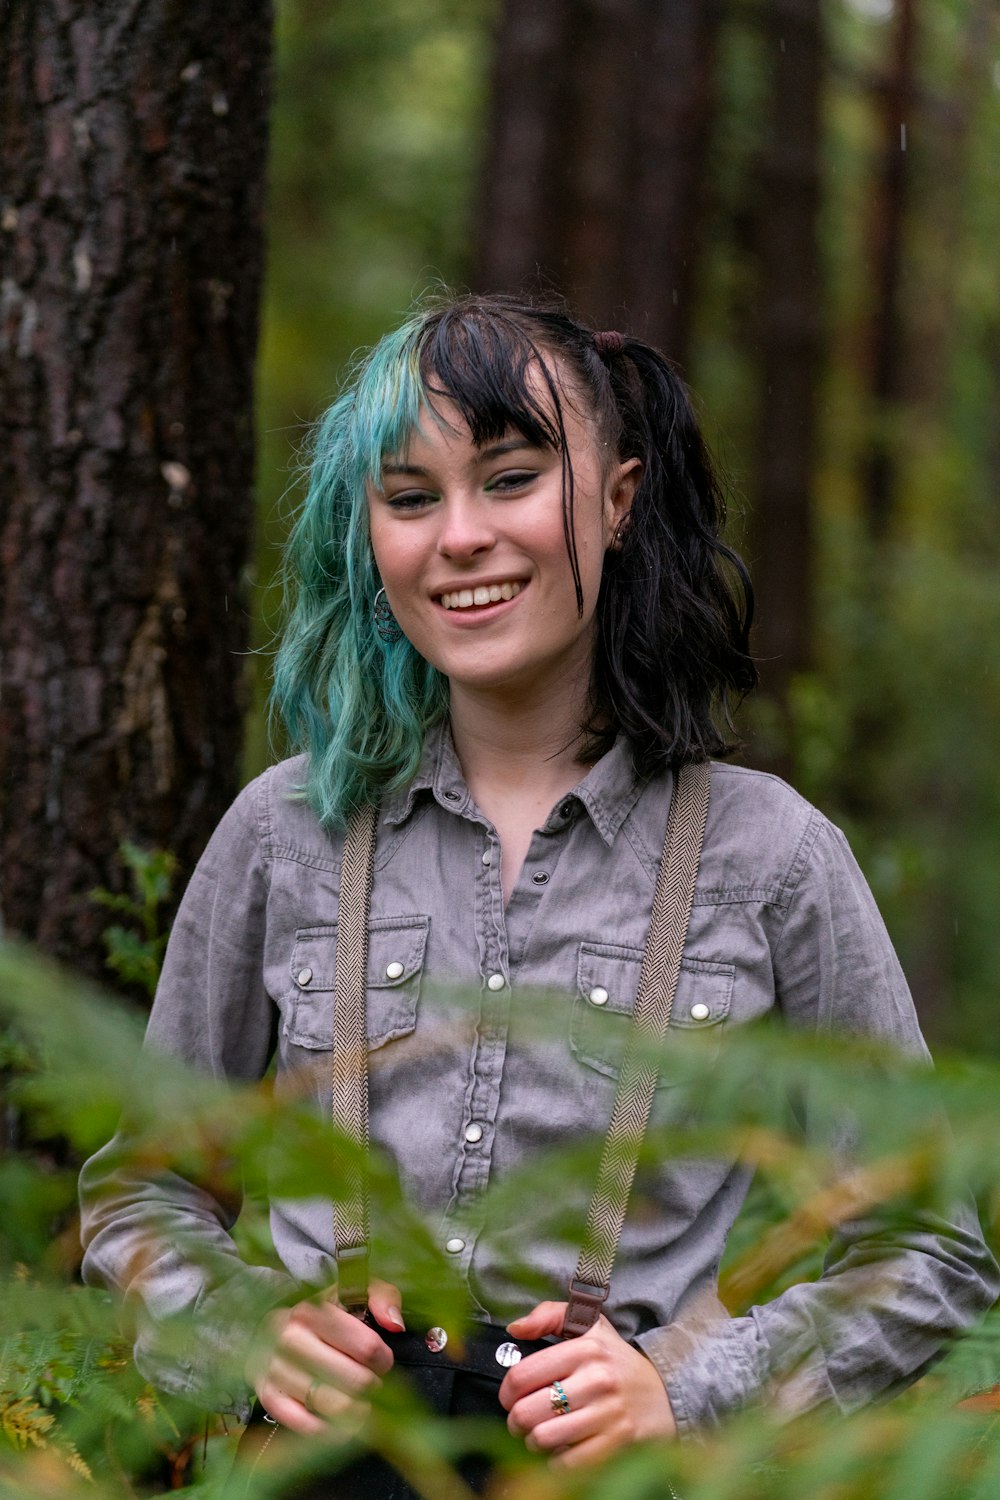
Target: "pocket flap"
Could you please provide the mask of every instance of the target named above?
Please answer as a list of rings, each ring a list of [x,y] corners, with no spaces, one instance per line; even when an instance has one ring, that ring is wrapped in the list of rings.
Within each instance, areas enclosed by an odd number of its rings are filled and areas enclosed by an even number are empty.
[[[369,1046],[373,1048],[413,1031],[430,918],[426,916],[372,918],[369,928],[367,1023]],[[332,1049],[337,924],[298,930],[289,967],[296,997],[287,1029],[288,1041],[307,1048]]]
[[[608,1076],[617,1077],[629,1036],[643,958],[641,950],[609,944],[581,943],[578,958],[578,990],[571,1026],[571,1046],[578,1059]],[[729,1015],[736,966],[692,958],[683,958],[669,1028],[691,1032],[718,1029]]]

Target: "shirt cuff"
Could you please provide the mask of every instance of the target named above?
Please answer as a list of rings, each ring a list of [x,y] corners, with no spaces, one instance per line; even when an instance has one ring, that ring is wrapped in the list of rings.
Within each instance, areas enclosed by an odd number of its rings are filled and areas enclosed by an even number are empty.
[[[243,1266],[223,1283],[204,1293],[191,1313],[162,1321],[141,1315],[134,1352],[137,1368],[152,1384],[209,1410],[230,1413],[246,1422],[254,1399],[243,1370],[254,1331],[270,1311],[300,1294],[298,1284],[286,1273],[264,1266]]]
[[[772,1354],[755,1310],[745,1317],[680,1322],[641,1334],[635,1341],[655,1366],[666,1388],[680,1436],[690,1437],[707,1428],[716,1427],[725,1416],[766,1397],[769,1409],[778,1419],[788,1419],[827,1401],[839,1404],[831,1382],[825,1352],[817,1340],[800,1337],[778,1372],[772,1368]]]
[[[755,1343],[751,1318],[677,1323],[638,1334],[635,1342],[657,1369],[668,1395],[680,1437],[694,1437],[699,1430],[717,1425],[723,1416],[747,1404],[759,1393],[765,1377]]]

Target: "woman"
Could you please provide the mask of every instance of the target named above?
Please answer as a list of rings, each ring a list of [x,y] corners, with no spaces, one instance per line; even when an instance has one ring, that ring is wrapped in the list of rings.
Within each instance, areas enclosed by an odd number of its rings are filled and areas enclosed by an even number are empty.
[[[749,1182],[735,1162],[666,1161],[624,1232],[605,1313],[583,1337],[559,1341],[575,1250],[545,1222],[496,1222],[486,1189],[544,1151],[607,1129],[625,1024],[636,994],[662,841],[678,767],[725,754],[729,699],[750,689],[748,577],[720,536],[723,507],[686,393],[664,358],[641,341],[592,332],[565,313],[500,298],[469,298],[420,312],[374,349],[316,431],[308,494],[290,545],[293,609],[276,668],[275,704],[304,756],[273,768],[243,792],[210,843],[179,913],[150,1026],[149,1042],[232,1078],[259,1078],[277,1040],[279,1080],[311,1076],[322,1108],[330,1096],[322,1059],[332,1046],[333,973],[343,827],[357,806],[379,806],[366,993],[371,1134],[462,1280],[485,1352],[482,1369],[448,1385],[450,1410],[503,1409],[510,1431],[566,1468],[593,1462],[631,1441],[693,1432],[751,1399],[773,1395],[795,1410],[829,1399],[850,1407],[917,1376],[947,1336],[993,1302],[997,1273],[973,1221],[842,1226],[824,1276],[736,1319],[707,1318],[694,1338],[680,1314],[711,1299],[722,1248]],[[672,1025],[712,1037],[777,1008],[795,1026],[872,1034],[915,1054],[923,1048],[905,983],[870,895],[840,833],[777,779],[713,763],[707,827]],[[273,1207],[274,1241],[288,1275],[238,1266],[223,1210],[192,1183],[128,1172],[101,1152],[84,1174],[86,1276],[120,1286],[159,1315],[196,1308],[208,1327],[220,1285],[246,1282],[284,1304],[250,1373],[262,1411],[298,1434],[356,1414],[403,1347],[408,1288],[373,1278],[364,1321],[329,1296],[299,1296],[294,1288],[329,1288],[336,1276],[329,1207],[318,1198]],[[199,1393],[195,1359],[162,1361],[147,1331],[137,1351],[142,1368],[171,1389]],[[589,1184],[566,1185],[581,1226]],[[167,1229],[161,1252],[148,1254],[151,1223]],[[471,1016],[452,998],[461,989],[476,996]],[[541,1008],[554,1025],[541,1037],[531,1023]],[[378,1494],[370,1469],[359,1493]]]

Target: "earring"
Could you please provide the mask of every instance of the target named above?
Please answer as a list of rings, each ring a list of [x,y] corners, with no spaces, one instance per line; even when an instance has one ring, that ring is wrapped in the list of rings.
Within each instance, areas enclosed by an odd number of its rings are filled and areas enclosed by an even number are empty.
[[[373,606],[373,614],[377,633],[382,641],[388,644],[396,643],[402,639],[404,634],[393,614],[384,587],[381,587],[376,594]]]

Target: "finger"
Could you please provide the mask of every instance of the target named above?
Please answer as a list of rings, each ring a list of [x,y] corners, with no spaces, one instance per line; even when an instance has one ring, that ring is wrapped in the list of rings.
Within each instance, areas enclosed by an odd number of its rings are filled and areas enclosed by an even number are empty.
[[[368,1401],[358,1398],[318,1377],[314,1377],[306,1383],[303,1374],[292,1392],[307,1412],[324,1419],[328,1423],[346,1424],[356,1429],[367,1419],[371,1409]]]
[[[525,1437],[553,1417],[554,1412],[551,1400],[551,1386],[542,1391],[536,1391],[516,1402],[508,1413],[507,1428],[514,1437]]]
[[[573,1470],[597,1465],[607,1459],[621,1444],[609,1433],[599,1431],[591,1436],[570,1446],[560,1447],[549,1459],[550,1468],[560,1470]]]
[[[269,1380],[264,1380],[256,1388],[258,1398],[266,1413],[283,1427],[298,1434],[313,1436],[318,1435],[325,1430],[325,1424],[321,1418],[311,1413],[298,1401]]]
[[[315,1377],[308,1381],[304,1372],[293,1370],[288,1374],[279,1370],[261,1384],[258,1393],[265,1408],[282,1426],[303,1435],[315,1435],[335,1427],[345,1438],[353,1435],[363,1426],[370,1414],[370,1403],[356,1399]]]
[[[533,1392],[542,1390],[558,1379],[564,1380],[592,1356],[593,1346],[584,1338],[565,1341],[527,1356],[510,1368],[500,1387],[499,1398],[502,1406],[509,1412],[517,1401]]]
[[[323,1358],[314,1362],[291,1358],[285,1353],[279,1353],[271,1361],[264,1376],[295,1396],[305,1392],[313,1380],[342,1392],[348,1397],[367,1399],[382,1381],[369,1370],[335,1351],[326,1348]]]
[[[381,1327],[395,1331],[404,1331],[405,1325],[401,1309],[401,1296],[398,1288],[389,1283],[374,1279],[370,1282],[368,1307],[375,1320]]]
[[[579,1412],[572,1412],[563,1416],[553,1416],[536,1426],[523,1440],[528,1451],[553,1454],[563,1448],[573,1446],[594,1438],[600,1431],[600,1421],[591,1407]]]
[[[300,1355],[303,1348],[313,1350],[309,1339],[316,1339],[380,1375],[386,1374],[393,1364],[392,1352],[374,1329],[335,1303],[324,1301],[320,1303],[299,1303],[291,1312],[283,1326],[278,1347],[296,1350]]]
[[[506,1326],[514,1338],[528,1338],[532,1339],[561,1334],[568,1303],[547,1301],[539,1304],[527,1314],[514,1320]]]

